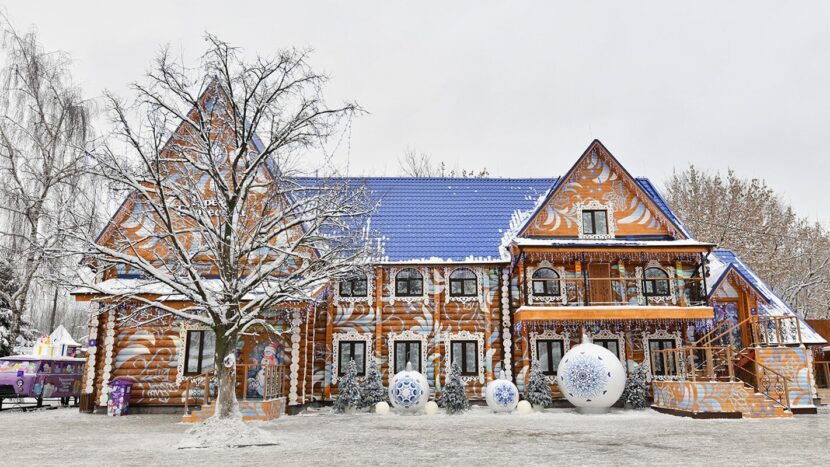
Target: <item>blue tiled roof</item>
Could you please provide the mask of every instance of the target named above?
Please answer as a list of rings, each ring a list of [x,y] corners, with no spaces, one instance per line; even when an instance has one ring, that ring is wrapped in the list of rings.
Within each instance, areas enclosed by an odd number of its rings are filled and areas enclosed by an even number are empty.
[[[389,262],[436,258],[443,260],[462,261],[471,258],[500,259],[499,247],[505,231],[509,228],[512,215],[517,210],[530,211],[541,197],[557,182],[558,178],[468,178],[414,178],[357,177],[345,179],[354,187],[365,186],[373,199],[380,204],[371,217],[371,228],[374,235],[383,239],[384,257]],[[682,226],[647,179],[639,178],[638,182],[665,214]]]
[[[640,186],[665,215],[678,227],[686,238],[694,238],[682,222],[671,210],[668,205],[659,192],[653,185],[649,179],[645,178],[637,178],[636,180]]]

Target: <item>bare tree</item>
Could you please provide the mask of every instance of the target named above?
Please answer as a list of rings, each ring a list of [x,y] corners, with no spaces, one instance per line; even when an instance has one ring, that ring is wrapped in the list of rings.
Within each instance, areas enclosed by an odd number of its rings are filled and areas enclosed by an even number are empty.
[[[420,178],[440,177],[461,178],[484,178],[490,175],[486,167],[480,170],[452,169],[448,169],[443,161],[437,164],[434,164],[429,154],[412,149],[406,149],[403,159],[399,160],[401,172],[406,176]]]
[[[665,185],[668,202],[698,238],[733,250],[757,272],[781,297],[805,316],[827,316],[830,309],[830,233],[822,226],[796,214],[792,207],[783,201],[762,179],[742,179],[730,170],[725,176],[701,171],[692,166],[681,172],[675,172]]]
[[[109,297],[106,304],[130,303],[130,312],[120,318],[138,323],[148,319],[170,319],[207,326],[215,332],[214,365],[218,379],[217,419],[239,418],[236,388],[235,352],[240,336],[259,326],[275,333],[271,313],[304,307],[332,280],[354,272],[367,258],[365,215],[371,210],[364,189],[350,187],[331,174],[305,179],[297,158],[322,145],[360,110],[356,104],[328,107],[321,93],[327,77],[313,71],[307,61],[308,51],[282,50],[275,56],[243,60],[240,51],[208,34],[209,47],[198,68],[191,69],[176,61],[166,50],[160,53],[145,84],[135,84],[136,108],[130,108],[112,95],[108,102],[117,127],[115,138],[96,154],[97,171],[129,195],[126,203],[130,216],[109,226],[100,241],[90,243],[89,261],[97,278],[86,287]],[[115,274],[140,275],[144,279],[120,281]],[[174,295],[183,306],[164,300]]]
[[[55,262],[64,254],[63,247],[70,231],[77,227],[76,208],[87,198],[81,193],[88,160],[86,150],[91,138],[90,107],[70,78],[68,57],[63,53],[43,50],[36,32],[18,33],[5,17],[0,17],[6,61],[0,71],[3,89],[0,99],[0,258],[8,265],[15,288],[0,288],[0,300],[7,304],[10,311],[9,334],[13,342],[25,329],[25,318],[29,314],[32,290],[57,277],[48,275],[56,271]]]

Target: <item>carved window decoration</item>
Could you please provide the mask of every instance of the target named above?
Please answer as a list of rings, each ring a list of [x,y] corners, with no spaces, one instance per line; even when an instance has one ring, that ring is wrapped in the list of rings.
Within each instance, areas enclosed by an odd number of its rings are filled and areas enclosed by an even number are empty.
[[[531,306],[535,303],[546,303],[561,302],[563,305],[567,303],[567,296],[566,283],[562,280],[565,275],[564,267],[555,268],[547,261],[542,261],[537,268],[529,270],[530,276],[530,284],[528,298],[528,302]]]
[[[448,303],[451,301],[464,302],[482,301],[483,297],[482,287],[483,283],[481,276],[478,272],[466,267],[452,269],[448,275],[448,289],[445,295],[445,302]]]
[[[539,360],[545,374],[545,381],[552,385],[556,379],[556,370],[558,366],[559,360],[570,348],[570,342],[569,333],[566,332],[561,334],[549,329],[542,333],[534,332],[530,332],[531,362]],[[541,360],[546,359],[549,367],[547,373],[545,365]],[[561,348],[561,352],[557,357],[556,352]],[[545,351],[554,352],[545,355]]]
[[[407,358],[401,356],[401,351],[409,351],[411,359],[415,353],[419,354],[417,360],[412,361],[413,368],[424,374],[427,367],[427,335],[413,330],[408,330],[398,333],[389,333],[387,343],[389,358],[390,371],[394,374],[406,368]],[[417,349],[411,344],[417,344]]]
[[[477,381],[484,384],[484,332],[477,332],[461,331],[456,333],[447,333],[445,340],[445,349],[446,371],[449,372],[453,361],[457,362],[461,370],[461,379],[465,382],[470,382]]]
[[[654,304],[660,304],[669,301],[673,304],[677,303],[675,284],[674,277],[675,272],[673,267],[662,267],[659,262],[652,260],[646,266],[644,270],[641,266],[636,268],[636,275],[638,279],[638,295],[641,303]]]
[[[579,238],[584,239],[610,239],[614,238],[616,229],[616,223],[614,217],[614,211],[612,206],[602,204],[595,200],[591,200],[585,204],[577,204],[579,234]]]
[[[366,302],[372,305],[374,292],[374,283],[372,275],[358,272],[353,275],[340,280],[335,288],[335,300],[341,302]]]
[[[215,336],[210,328],[204,325],[194,324],[184,325],[180,328],[177,357],[177,370],[176,385],[181,385],[185,377],[194,376],[206,371],[212,367],[214,361],[212,347],[215,346]],[[201,371],[194,372],[194,369],[199,370],[201,365]],[[209,353],[209,356],[204,354]]]
[[[390,272],[392,294],[389,298],[389,302],[393,303],[397,301],[412,302],[424,300],[425,304],[428,300],[428,288],[426,279],[427,275],[427,268],[423,267],[418,268],[410,267],[405,268],[392,268]]]
[[[681,348],[682,344],[682,339],[679,331],[669,332],[663,329],[659,329],[651,333],[644,333],[643,340],[644,360],[642,364],[648,366],[647,377],[648,382],[652,380],[651,361],[652,351]],[[686,366],[674,361],[674,354],[670,354],[664,359],[659,359],[662,361],[657,362],[658,367],[655,372],[655,379],[660,380],[665,380],[682,379],[682,375],[678,375],[670,376],[666,375],[667,370],[667,366],[672,368],[672,374],[677,372],[673,370],[679,367],[681,370]]]
[[[624,368],[626,367],[625,340],[622,333],[615,333],[604,329],[591,335],[592,342],[597,345],[604,347],[616,355],[623,364]]]
[[[337,383],[338,378],[342,376],[346,370],[346,366],[351,359],[355,359],[358,369],[358,375],[363,376],[368,365],[368,358],[372,351],[372,343],[373,339],[372,334],[362,334],[355,331],[350,331],[345,333],[337,333],[333,335],[332,379],[332,383]]]

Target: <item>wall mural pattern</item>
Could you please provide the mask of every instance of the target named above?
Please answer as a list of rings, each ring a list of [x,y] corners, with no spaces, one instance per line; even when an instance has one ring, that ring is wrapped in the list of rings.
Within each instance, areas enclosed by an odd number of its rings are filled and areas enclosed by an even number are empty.
[[[753,418],[766,418],[791,416],[781,406],[759,394],[754,394],[741,382],[703,382],[681,381],[654,381],[652,387],[654,398],[653,406],[693,413],[728,413],[740,412],[744,417]]]

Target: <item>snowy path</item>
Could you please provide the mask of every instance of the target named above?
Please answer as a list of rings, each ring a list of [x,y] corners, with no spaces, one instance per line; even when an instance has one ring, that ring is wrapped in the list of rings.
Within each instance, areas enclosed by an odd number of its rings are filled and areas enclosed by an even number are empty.
[[[186,427],[173,415],[132,415],[120,418],[79,414],[76,408],[26,413],[0,413],[1,465],[171,465],[237,465],[258,462],[283,465],[316,464],[463,464],[516,465],[566,463],[571,464],[755,464],[825,464],[830,453],[827,443],[830,431],[830,412],[826,408],[818,415],[779,420],[691,420],[652,412],[616,412],[608,415],[586,416],[559,409],[524,416],[490,414],[483,407],[463,416],[378,416],[367,414],[335,416],[321,411],[260,424],[280,437],[280,446],[215,450],[177,450],[177,445]]]

